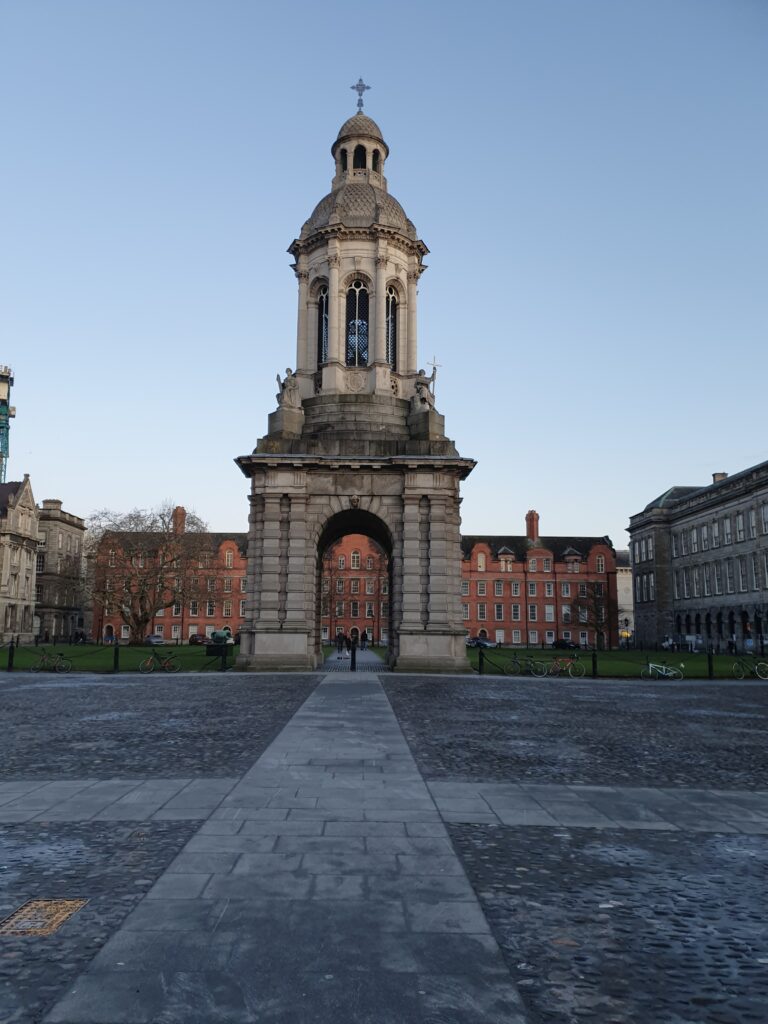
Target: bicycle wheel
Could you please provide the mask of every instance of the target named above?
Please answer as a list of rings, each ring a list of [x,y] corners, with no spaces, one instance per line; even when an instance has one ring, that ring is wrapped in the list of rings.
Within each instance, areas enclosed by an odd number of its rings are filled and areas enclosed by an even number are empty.
[[[739,680],[743,679],[745,675],[745,671],[744,666],[739,662],[733,663],[732,672],[734,677]]]
[[[530,661],[530,672],[535,676],[540,678],[546,676],[547,672],[547,667],[542,661]]]
[[[34,665],[33,664],[31,671],[36,672],[40,672],[46,670],[50,667],[45,659],[43,659]]]
[[[56,672],[67,672],[71,670],[72,664],[70,660],[62,657],[57,662],[54,667]]]
[[[141,661],[139,665],[139,671],[142,673],[151,673],[154,669],[154,660],[152,656],[149,656]]]
[[[768,663],[764,662],[757,662],[754,667],[755,673],[760,680],[768,680]]]
[[[505,674],[513,676],[522,674],[520,662],[515,659],[506,661],[503,666]]]
[[[569,667],[568,671],[570,676],[573,678],[582,678],[585,674],[585,666],[580,662],[572,662]]]
[[[641,679],[648,680],[653,678],[653,673],[649,666],[644,666],[641,670]]]
[[[163,667],[166,672],[173,673],[178,672],[180,668],[180,665],[170,657],[163,662]]]
[[[559,676],[561,672],[561,668],[560,664],[556,662],[552,662],[546,669],[546,673],[550,676],[555,677]]]
[[[672,679],[684,679],[684,674],[680,669],[674,668],[668,668],[668,677]]]

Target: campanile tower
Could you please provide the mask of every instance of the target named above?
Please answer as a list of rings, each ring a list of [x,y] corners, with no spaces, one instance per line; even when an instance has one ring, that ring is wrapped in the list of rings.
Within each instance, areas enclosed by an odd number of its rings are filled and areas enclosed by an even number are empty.
[[[385,170],[390,151],[377,124],[363,112],[360,98],[357,113],[344,122],[331,149],[335,167],[330,191],[317,205],[289,248],[299,286],[295,367],[277,375],[277,408],[252,454],[235,460],[251,482],[249,531],[247,619],[238,667],[257,670],[314,668],[321,659],[319,582],[323,551],[346,533],[365,534],[380,544],[389,557],[389,662],[396,671],[467,671],[460,611],[460,542],[459,485],[476,463],[460,457],[444,430],[444,418],[435,408],[435,367],[429,376],[419,366],[417,343],[417,286],[428,250],[397,200],[389,193]]]

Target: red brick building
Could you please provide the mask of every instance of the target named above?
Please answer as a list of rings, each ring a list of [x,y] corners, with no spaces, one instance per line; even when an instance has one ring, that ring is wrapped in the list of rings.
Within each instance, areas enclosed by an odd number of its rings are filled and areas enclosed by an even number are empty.
[[[466,536],[462,538],[462,616],[468,635],[484,637],[504,645],[538,646],[551,644],[556,640],[570,641],[583,646],[614,647],[618,645],[618,618],[616,554],[608,537],[540,537],[539,516],[534,510],[526,514],[526,534],[522,536]]]
[[[243,533],[206,533],[195,536],[194,557],[184,563],[185,580],[176,580],[178,598],[155,610],[145,631],[160,636],[168,643],[184,643],[194,634],[210,636],[214,630],[229,627],[235,636],[245,622],[247,536]],[[136,590],[143,585],[152,585],[152,566],[160,541],[149,533],[138,541],[132,536],[130,550],[125,543],[121,551],[120,535],[113,532],[103,538],[97,550],[93,571],[96,579],[94,590],[107,600],[94,599],[93,626],[96,639],[112,642],[116,638],[124,642],[140,639],[131,637],[131,628],[117,609],[121,588]],[[185,510],[178,506],[173,513],[173,532],[184,534]],[[110,599],[110,589],[115,592],[115,599]]]
[[[366,536],[353,534],[344,537],[326,550],[323,560],[321,586],[321,637],[324,642],[332,642],[339,633],[359,638],[365,630],[370,642],[388,644],[389,638],[390,620],[388,559],[382,549]]]

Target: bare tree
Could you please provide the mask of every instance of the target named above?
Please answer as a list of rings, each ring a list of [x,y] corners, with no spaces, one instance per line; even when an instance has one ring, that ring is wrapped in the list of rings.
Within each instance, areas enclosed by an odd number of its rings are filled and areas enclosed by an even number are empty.
[[[584,583],[580,583],[578,596],[573,600],[573,617],[580,627],[594,631],[596,639],[596,645],[600,650],[610,646],[611,626],[611,620],[616,617],[611,612],[608,589],[605,583],[596,581],[591,581]]]
[[[187,514],[183,508],[165,504],[153,510],[135,509],[125,514],[104,509],[91,515],[88,526],[91,594],[94,606],[101,609],[105,615],[117,614],[130,629],[131,643],[142,643],[150,623],[161,610],[198,598],[200,593],[199,570],[205,566],[212,554],[207,525],[194,514]]]

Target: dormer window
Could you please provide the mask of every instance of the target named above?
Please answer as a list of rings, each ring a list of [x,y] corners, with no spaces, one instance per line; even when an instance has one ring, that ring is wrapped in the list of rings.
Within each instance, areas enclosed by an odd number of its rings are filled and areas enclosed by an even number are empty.
[[[366,148],[362,145],[357,145],[354,150],[353,159],[353,169],[366,169]]]

